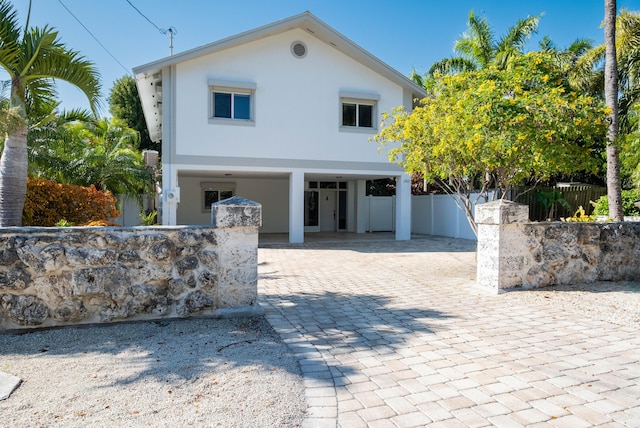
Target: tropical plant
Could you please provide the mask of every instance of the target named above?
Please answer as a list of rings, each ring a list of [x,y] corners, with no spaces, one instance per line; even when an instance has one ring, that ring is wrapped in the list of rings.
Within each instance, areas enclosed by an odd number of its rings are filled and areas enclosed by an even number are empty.
[[[551,56],[540,53],[529,53],[513,59],[508,67],[502,70],[492,66],[482,70],[438,77],[432,97],[426,98],[410,113],[400,108],[383,115],[385,122],[381,132],[373,138],[382,145],[389,144],[389,160],[402,166],[410,173],[421,173],[429,181],[439,181],[448,194],[456,195],[455,201],[465,213],[473,230],[477,231],[473,214],[473,194],[479,191],[479,198],[489,199],[491,190],[505,197],[511,187],[526,180],[534,181],[547,179],[554,174],[596,170],[600,162],[592,155],[592,149],[602,141],[606,132],[606,111],[600,100],[570,90],[565,83],[564,71]]]
[[[156,224],[157,218],[157,210],[152,210],[147,213],[143,212],[139,215],[143,225],[147,226],[151,226],[155,224]]]
[[[50,180],[29,177],[28,181],[27,196],[23,216],[23,224],[30,226],[40,226],[49,227],[54,226],[62,220],[77,225],[108,225],[114,218],[118,217],[119,213],[116,208],[116,198],[109,192],[99,191],[93,186],[85,187],[60,183]]]
[[[450,74],[481,69],[493,66],[503,70],[512,58],[523,54],[524,47],[528,39],[536,32],[541,15],[533,16],[518,20],[516,24],[510,27],[505,34],[496,39],[493,30],[485,17],[477,17],[472,10],[469,14],[468,21],[468,30],[455,41],[454,50],[459,56],[444,59],[433,64],[427,74],[432,78],[436,73],[443,74]]]
[[[37,112],[52,111],[57,104],[57,93],[55,87],[56,81],[65,81],[81,90],[87,97],[94,114],[99,109],[100,87],[98,73],[93,64],[78,53],[68,48],[59,40],[57,31],[47,26],[41,28],[28,26],[31,7],[31,0],[26,22],[22,30],[19,24],[17,14],[8,0],[0,0],[0,65],[8,75],[11,82],[9,105],[18,120],[8,130],[0,162],[0,227],[21,225],[27,186],[28,163],[27,150],[27,139],[30,122],[29,118],[38,117]]]
[[[116,118],[122,119],[127,126],[138,131],[140,135],[140,148],[144,150],[147,149],[161,151],[161,145],[151,140],[149,134],[143,112],[142,106],[139,95],[137,91],[135,79],[129,75],[126,75],[115,81],[108,98],[110,113]]]
[[[537,199],[547,211],[547,219],[552,221],[555,217],[555,213],[557,205],[560,205],[565,208],[571,209],[570,204],[563,197],[562,192],[555,190],[548,192],[542,191],[538,191],[535,195]]]
[[[34,139],[30,148],[31,172],[33,176],[48,178],[62,183],[86,186],[94,185],[98,190],[110,191],[114,194],[129,195],[137,198],[139,203],[142,204],[142,195],[152,193],[154,189],[153,176],[145,164],[141,153],[138,149],[138,132],[125,126],[122,120],[113,118],[94,121],[78,121],[60,124],[54,128],[52,124],[44,129],[38,129],[34,134],[42,139]]]

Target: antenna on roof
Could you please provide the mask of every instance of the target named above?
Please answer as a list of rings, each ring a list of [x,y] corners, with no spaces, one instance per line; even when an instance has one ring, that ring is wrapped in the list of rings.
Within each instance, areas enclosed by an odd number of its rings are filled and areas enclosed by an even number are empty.
[[[173,54],[173,36],[177,34],[177,30],[173,27],[169,27],[166,31],[165,33],[168,32],[170,37],[170,47],[169,45],[170,52],[170,56],[174,55]]]

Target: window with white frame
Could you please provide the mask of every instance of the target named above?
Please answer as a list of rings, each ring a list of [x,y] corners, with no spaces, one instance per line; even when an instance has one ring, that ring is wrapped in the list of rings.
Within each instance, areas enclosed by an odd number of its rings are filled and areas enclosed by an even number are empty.
[[[242,82],[211,80],[209,81],[210,95],[210,121],[219,122],[247,123],[255,120],[254,110],[255,102],[255,94],[256,84],[248,82]]]
[[[202,204],[201,206],[202,212],[210,212],[213,203],[233,197],[235,194],[235,183],[223,182],[218,183],[214,182],[201,182],[201,195]]]
[[[340,107],[340,125],[342,129],[351,129],[372,130],[376,130],[377,102],[380,96],[373,94],[365,94],[341,92],[340,97],[341,106]]]

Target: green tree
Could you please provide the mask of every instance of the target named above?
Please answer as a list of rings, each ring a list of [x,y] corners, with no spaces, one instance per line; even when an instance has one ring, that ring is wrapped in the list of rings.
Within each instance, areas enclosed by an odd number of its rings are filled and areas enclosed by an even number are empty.
[[[78,185],[87,187],[93,185],[99,190],[108,190],[117,195],[128,195],[138,198],[140,203],[142,194],[151,194],[154,189],[153,177],[145,164],[141,153],[138,148],[138,132],[126,126],[122,120],[114,118],[95,121],[77,121],[69,123],[62,123],[56,128],[51,124],[45,129],[39,129],[33,133],[39,138],[32,142],[30,149],[31,175],[57,181],[61,183]]]
[[[432,77],[436,74],[453,74],[468,71],[477,70],[494,66],[500,69],[504,69],[512,58],[522,55],[524,47],[528,39],[537,31],[540,15],[518,20],[515,25],[510,27],[505,34],[496,39],[493,31],[485,17],[477,17],[471,10],[468,20],[468,30],[455,41],[454,51],[460,56],[444,59],[433,64],[427,74]]]
[[[0,162],[0,227],[20,226],[26,193],[28,168],[27,139],[29,124],[28,118],[35,112],[52,111],[57,104],[56,81],[65,81],[77,87],[87,96],[92,110],[96,112],[99,107],[100,87],[98,73],[93,64],[76,52],[68,48],[59,40],[57,31],[47,26],[41,28],[28,26],[31,7],[31,0],[29,4],[29,13],[23,30],[19,25],[17,14],[8,0],[0,0],[0,65],[9,76],[11,83],[9,107],[19,119],[8,129]]]
[[[129,75],[126,75],[115,81],[108,98],[110,111],[113,116],[123,120],[128,127],[137,130],[140,134],[140,148],[144,150],[147,149],[161,151],[161,145],[151,140],[149,134],[143,112],[142,106],[139,95],[137,91],[135,79]]]
[[[529,53],[512,60],[505,70],[492,66],[485,69],[437,78],[433,96],[426,98],[410,113],[400,109],[384,114],[385,124],[374,140],[382,144],[389,144],[389,159],[412,173],[420,173],[429,181],[439,181],[465,213],[473,230],[478,232],[473,216],[474,192],[478,191],[481,198],[489,199],[491,190],[505,198],[511,186],[519,184],[526,180],[543,180],[555,174],[597,170],[598,162],[592,154],[593,147],[603,140],[606,132],[606,110],[600,101],[589,96],[570,90],[566,82],[566,73],[551,56],[540,53]]]

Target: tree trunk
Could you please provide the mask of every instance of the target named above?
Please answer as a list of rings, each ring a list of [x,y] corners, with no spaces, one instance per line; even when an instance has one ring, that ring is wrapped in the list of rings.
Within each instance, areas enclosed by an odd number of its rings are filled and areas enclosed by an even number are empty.
[[[611,110],[609,127],[607,135],[607,188],[608,194],[609,216],[616,221],[623,221],[623,215],[621,195],[620,172],[620,167],[617,143],[619,125],[618,120],[618,74],[616,52],[616,0],[605,0],[605,14],[604,25],[606,54],[605,61],[605,94],[606,104]]]
[[[0,227],[22,226],[22,217],[26,195],[27,187],[28,168],[27,145],[27,125],[21,125],[5,139],[5,146],[0,161]]]

